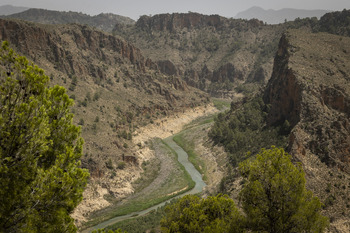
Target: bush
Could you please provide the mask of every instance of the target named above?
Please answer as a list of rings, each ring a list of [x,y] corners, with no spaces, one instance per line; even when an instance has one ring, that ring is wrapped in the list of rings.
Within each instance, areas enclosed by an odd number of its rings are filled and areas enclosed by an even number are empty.
[[[84,123],[84,119],[81,118],[79,121],[78,125],[82,125],[83,127]]]
[[[126,163],[123,161],[122,161],[118,163],[117,168],[122,170],[126,167]]]
[[[105,163],[107,168],[112,170],[114,168],[113,163],[111,159],[110,159]]]

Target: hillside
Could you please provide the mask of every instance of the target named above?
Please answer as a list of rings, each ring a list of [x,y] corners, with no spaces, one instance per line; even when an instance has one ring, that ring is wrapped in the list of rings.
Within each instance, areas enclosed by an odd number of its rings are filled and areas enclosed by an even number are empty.
[[[308,135],[307,139],[297,140],[297,136],[292,136],[289,147],[294,149],[297,144],[300,152],[306,153],[305,148],[310,150],[329,166],[336,166],[345,173],[350,173],[349,153],[350,149],[350,134],[349,121],[350,113],[349,109],[350,103],[349,75],[350,71],[348,66],[350,59],[348,52],[350,44],[350,38],[329,35],[324,33],[310,34],[299,31],[290,31],[281,38],[279,49],[276,56],[273,74],[265,92],[265,102],[272,105],[267,119],[269,125],[288,120],[293,128],[292,133]]]
[[[307,175],[308,186],[325,202],[325,211],[330,217],[334,227],[344,224],[349,224],[350,219],[348,218],[350,211],[349,201],[350,191],[349,183],[350,179],[350,107],[350,70],[348,64],[350,64],[350,38],[331,35],[323,33],[313,34],[293,30],[285,34],[281,39],[279,49],[275,58],[274,70],[264,95],[265,102],[272,106],[266,121],[271,125],[285,120],[289,121],[292,129],[289,138],[288,148],[297,161],[302,162]]]
[[[175,14],[164,14],[152,16],[143,16],[133,25],[126,26],[116,25],[114,33],[129,40],[141,49],[143,53],[157,63],[163,73],[182,76],[189,85],[199,88],[217,97],[234,97],[237,92],[247,91],[247,88],[241,88],[241,84],[249,84],[248,92],[253,88],[257,89],[261,84],[265,84],[271,75],[274,54],[277,49],[278,41],[285,29],[303,27],[311,29],[318,20],[306,19],[279,25],[266,25],[260,20],[246,20],[230,19],[216,15],[202,15],[197,13]]]
[[[248,9],[244,11],[238,13],[234,18],[248,19],[258,19],[269,24],[278,24],[283,23],[286,21],[292,21],[298,18],[310,18],[315,17],[319,18],[325,14],[329,12],[330,11],[324,10],[307,10],[287,8],[282,9],[278,10],[274,10],[272,9],[266,10],[260,7],[255,6]]]
[[[57,11],[42,9],[31,8],[25,11],[13,14],[7,15],[6,18],[19,19],[38,23],[47,24],[67,24],[74,23],[84,25],[88,25],[99,29],[104,31],[111,32],[116,24],[120,24],[127,25],[136,23],[131,18],[117,15],[110,13],[102,13],[98,15],[92,16],[86,14],[75,12],[69,12]]]
[[[82,135],[85,141],[82,165],[90,170],[91,178],[86,197],[89,212],[109,204],[103,197],[107,193],[117,198],[121,198],[133,192],[131,182],[138,177],[141,171],[140,167],[143,161],[149,159],[147,154],[138,154],[139,147],[144,147],[144,140],[138,146],[133,143],[132,139],[142,126],[155,123],[157,119],[170,117],[176,114],[185,112],[193,107],[208,104],[208,99],[206,94],[189,86],[179,78],[162,74],[151,60],[144,57],[139,49],[122,39],[92,28],[88,26],[74,25],[44,25],[14,20],[8,20],[0,19],[0,40],[7,40],[16,51],[31,60],[44,69],[51,79],[52,84],[58,84],[67,88],[69,96],[75,100],[75,106],[73,110],[75,123],[82,126]]]
[[[229,153],[230,162],[234,166],[239,162],[247,158],[245,154],[249,151],[254,155],[262,147],[268,148],[272,145],[285,147],[293,157],[294,162],[301,162],[306,173],[307,187],[315,193],[324,204],[324,214],[331,218],[331,232],[349,232],[349,220],[350,209],[349,203],[350,189],[350,121],[350,88],[349,70],[350,58],[349,52],[350,46],[350,38],[324,33],[312,33],[302,30],[288,30],[281,38],[274,61],[273,72],[271,78],[262,94],[263,98],[254,98],[242,104],[231,104],[231,110],[218,116],[216,122],[209,135],[215,143],[223,145]],[[224,191],[229,192],[236,198],[238,181],[236,172],[224,180]]]

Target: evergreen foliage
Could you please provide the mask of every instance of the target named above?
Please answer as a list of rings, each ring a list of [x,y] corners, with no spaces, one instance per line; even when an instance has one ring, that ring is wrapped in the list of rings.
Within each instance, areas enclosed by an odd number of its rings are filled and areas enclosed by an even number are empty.
[[[225,113],[221,113],[214,119],[215,123],[208,134],[215,144],[219,144],[224,146],[227,152],[229,152],[231,164],[235,166],[246,158],[245,155],[249,150],[253,155],[259,152],[260,148],[266,147],[273,145],[282,146],[286,140],[284,133],[286,132],[278,126],[272,127],[266,127],[266,117],[268,112],[268,108],[260,97],[256,97],[242,105],[239,109],[235,109],[235,105],[231,105],[231,110]]]
[[[179,200],[179,201],[165,208],[166,215],[161,221],[162,231],[170,233],[180,232],[183,233],[201,233],[206,232],[210,233],[229,232],[243,232],[244,218],[238,211],[233,200],[226,195],[219,194],[218,196],[202,199],[197,196],[191,195],[187,195]]]
[[[314,33],[315,32],[325,32],[338,35],[345,36],[350,36],[350,10],[346,10],[344,9],[343,11],[333,12],[328,13],[321,17],[318,24],[313,28]]]
[[[59,86],[49,87],[49,78],[45,75],[43,70],[32,64],[24,57],[18,55],[8,47],[8,43],[4,42],[0,50],[0,201],[0,232],[75,232],[76,228],[72,219],[69,215],[82,199],[82,193],[89,175],[85,169],[79,168],[82,152],[83,140],[80,136],[80,128],[72,124],[73,114],[69,111],[74,102],[68,97],[64,88]]]
[[[253,159],[248,159],[240,164],[239,169],[243,177],[247,180],[240,194],[240,198],[242,206],[247,218],[247,222],[250,230],[260,232],[323,232],[328,224],[328,219],[320,214],[322,204],[317,197],[314,197],[311,191],[306,190],[304,172],[300,164],[294,166],[291,161],[291,156],[282,149],[271,147],[271,149],[262,149],[260,153]]]
[[[314,197],[311,191],[306,190],[304,173],[300,164],[294,165],[291,161],[291,156],[282,149],[273,147],[268,150],[263,149],[255,158],[251,158],[239,164],[239,170],[243,176],[247,181],[244,186],[239,195],[244,215],[239,212],[234,203],[228,196],[220,194],[215,197],[209,197],[204,199],[191,195],[187,195],[165,209],[165,217],[161,220],[161,224],[163,232],[175,233],[176,232],[267,232],[274,233],[281,232],[285,233],[294,232],[324,232],[329,223],[327,218],[321,215],[322,204],[317,197]]]

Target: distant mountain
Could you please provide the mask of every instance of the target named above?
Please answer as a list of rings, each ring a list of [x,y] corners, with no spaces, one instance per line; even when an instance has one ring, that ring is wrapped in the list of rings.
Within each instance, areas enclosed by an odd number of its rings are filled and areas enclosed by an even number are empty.
[[[234,18],[251,19],[255,18],[263,21],[269,24],[274,24],[283,23],[285,20],[290,21],[294,20],[299,17],[300,18],[315,17],[319,18],[330,11],[324,10],[304,10],[298,9],[286,8],[279,10],[272,10],[274,9],[264,10],[263,8],[254,6],[245,11],[238,13]]]
[[[135,21],[130,18],[122,16],[109,13],[102,13],[95,16],[91,16],[86,14],[75,12],[51,11],[53,10],[40,9],[32,8],[25,11],[7,16],[7,18],[14,18],[34,22],[45,24],[62,24],[75,23],[85,25],[85,24],[109,32],[113,29],[116,24],[126,25],[135,23]]]
[[[27,10],[30,8],[24,7],[20,7],[9,5],[2,5],[4,6],[0,6],[0,15],[9,15],[22,12]]]

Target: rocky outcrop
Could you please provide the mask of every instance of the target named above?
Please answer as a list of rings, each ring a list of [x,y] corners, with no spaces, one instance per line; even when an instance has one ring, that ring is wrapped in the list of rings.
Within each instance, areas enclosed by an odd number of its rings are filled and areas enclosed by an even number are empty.
[[[169,75],[175,75],[177,76],[182,74],[182,71],[169,60],[162,60],[157,62],[159,70],[163,73]]]
[[[350,174],[350,73],[350,38],[321,33],[316,34],[306,33],[302,31],[292,30],[282,36],[275,59],[273,73],[266,89],[264,99],[266,103],[272,105],[267,119],[269,125],[288,121],[293,129],[290,137],[289,148],[298,155],[305,155],[308,151],[316,155],[329,166],[335,166]]]
[[[212,96],[221,97],[224,92],[228,98],[232,98],[228,93],[230,92],[228,86],[225,90],[224,86],[228,84],[236,83],[240,82],[244,80],[244,72],[231,63],[227,63],[214,70],[209,70],[205,64],[201,70],[192,69],[185,71],[184,75],[184,79],[189,85],[200,89],[210,93]],[[265,74],[261,74],[263,79]]]
[[[222,83],[226,81],[233,82],[235,82],[238,78],[238,80],[242,80],[243,79],[243,75],[241,71],[237,70],[233,64],[232,63],[228,63],[224,65],[223,65],[213,72],[213,75],[211,81],[214,82]]]
[[[189,28],[187,29],[197,28],[205,26],[211,26],[215,28],[222,26],[222,22],[225,18],[218,15],[211,15],[209,16],[191,12],[186,14],[183,13],[165,14],[156,15],[152,17],[144,15],[140,17],[136,24],[136,26],[140,28],[145,30],[150,29],[161,31],[175,31],[173,30],[178,29]]]
[[[268,125],[282,123],[287,120],[294,126],[298,123],[300,119],[301,103],[301,86],[298,82],[292,69],[289,68],[290,47],[288,43],[287,34],[284,34],[280,41],[278,50],[276,54],[274,64],[272,76],[265,92],[264,101],[272,106],[267,117]]]

